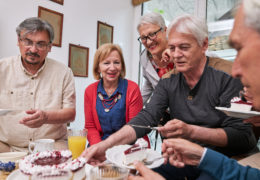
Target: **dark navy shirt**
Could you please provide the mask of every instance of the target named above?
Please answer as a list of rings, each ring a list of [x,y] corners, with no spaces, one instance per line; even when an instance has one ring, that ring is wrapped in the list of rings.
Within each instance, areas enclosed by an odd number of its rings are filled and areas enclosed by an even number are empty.
[[[100,96],[97,96],[97,100],[96,107],[99,120],[103,133],[102,140],[106,139],[109,136],[120,129],[122,126],[126,124],[125,111],[126,113],[126,97],[128,82],[126,79],[121,79],[120,77],[119,81],[118,86],[114,93],[109,98],[103,86],[103,82],[102,78],[98,85],[97,92],[102,94],[104,99],[109,99],[115,95],[115,94],[120,93],[121,97],[110,110],[109,112],[105,112],[102,102],[99,97]],[[114,100],[110,100],[112,101],[106,102],[109,104]]]

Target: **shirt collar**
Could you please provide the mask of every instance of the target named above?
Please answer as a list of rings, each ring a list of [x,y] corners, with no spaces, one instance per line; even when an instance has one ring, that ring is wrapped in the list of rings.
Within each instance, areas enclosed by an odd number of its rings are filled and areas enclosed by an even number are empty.
[[[123,85],[123,80],[124,79],[120,78],[119,77],[118,86],[114,93],[113,94],[117,93],[118,92],[121,94],[123,94],[123,87],[124,83]],[[97,91],[99,94],[99,92],[103,94],[104,96],[106,93],[103,86],[103,79],[101,79],[98,85]]]
[[[32,74],[26,70],[22,63],[22,57],[21,56],[19,57],[20,61],[20,66],[24,73],[29,76],[33,77],[37,77],[41,71],[45,68],[47,61],[46,59],[48,58],[45,59],[43,64],[39,70],[36,72],[38,73]]]

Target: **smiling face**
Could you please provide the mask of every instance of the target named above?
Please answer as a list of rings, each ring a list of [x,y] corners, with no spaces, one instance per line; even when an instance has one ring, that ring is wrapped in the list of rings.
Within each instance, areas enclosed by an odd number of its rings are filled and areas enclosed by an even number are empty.
[[[245,19],[242,5],[236,15],[234,26],[232,31],[230,35],[230,42],[231,46],[237,50],[237,55],[233,65],[232,72],[232,76],[240,78],[243,84],[249,92],[253,97],[253,105],[256,109],[260,110],[260,83],[259,79],[260,75],[260,52],[259,54],[260,46],[260,34],[253,29],[248,27],[244,25]]]
[[[177,71],[184,73],[188,73],[196,71],[201,61],[205,56],[205,52],[207,48],[207,38],[201,47],[198,43],[194,36],[190,34],[180,33],[178,32],[174,29],[172,29],[169,34],[168,41],[168,47],[170,50],[171,57],[173,60],[176,67]]]
[[[20,49],[21,57],[22,55],[23,64],[26,66],[31,66],[31,65],[40,67],[43,63],[48,53],[51,49],[51,45],[49,45],[49,37],[47,32],[45,31],[38,31],[33,33],[25,34],[25,32],[23,30],[20,35],[20,37],[18,37],[18,45]],[[33,43],[33,45],[28,45],[29,43]]]
[[[114,51],[113,51],[99,63],[99,70],[98,70],[102,75],[103,80],[105,84],[110,84],[117,83],[121,73],[122,69],[122,61],[119,54],[115,49]]]
[[[163,51],[166,49],[167,45],[166,32],[166,28],[165,28],[158,32],[157,31],[161,28],[160,26],[153,24],[144,24],[140,26],[138,30],[139,32],[140,37],[142,37],[146,36],[151,35],[156,32],[157,32],[153,40],[151,40],[148,38],[146,42],[142,42],[145,47],[152,55],[161,56]]]

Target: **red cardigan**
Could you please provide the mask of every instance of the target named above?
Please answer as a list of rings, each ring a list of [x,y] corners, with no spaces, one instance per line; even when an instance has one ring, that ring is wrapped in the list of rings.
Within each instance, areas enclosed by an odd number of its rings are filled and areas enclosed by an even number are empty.
[[[95,144],[101,141],[101,136],[102,138],[103,133],[98,117],[96,109],[97,89],[99,81],[98,81],[86,87],[84,98],[85,121],[85,127],[88,131],[87,137],[90,144],[91,145]],[[126,113],[125,115],[126,119],[126,123],[128,122],[139,113],[143,106],[143,103],[141,94],[140,90],[138,86],[134,81],[128,80],[128,84],[126,98]],[[145,139],[148,140],[148,138],[146,135]]]

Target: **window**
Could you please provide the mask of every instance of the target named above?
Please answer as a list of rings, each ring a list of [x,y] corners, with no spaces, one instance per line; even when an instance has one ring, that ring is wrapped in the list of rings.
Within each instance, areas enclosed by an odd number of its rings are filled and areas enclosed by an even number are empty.
[[[233,19],[232,12],[234,8],[241,0],[207,0],[207,22],[213,22],[223,20]]]

